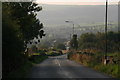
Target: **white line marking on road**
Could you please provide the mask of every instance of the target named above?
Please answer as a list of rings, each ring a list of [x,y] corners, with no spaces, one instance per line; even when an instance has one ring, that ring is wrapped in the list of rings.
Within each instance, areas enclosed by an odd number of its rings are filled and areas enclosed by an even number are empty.
[[[62,66],[61,65],[59,60],[57,58],[56,60],[60,68],[60,72],[61,70],[67,78],[74,78],[68,74],[70,73],[68,72],[63,70]]]
[[[55,64],[58,64],[56,58],[54,61]]]
[[[61,67],[60,62],[59,63],[58,59],[56,59],[59,66]]]

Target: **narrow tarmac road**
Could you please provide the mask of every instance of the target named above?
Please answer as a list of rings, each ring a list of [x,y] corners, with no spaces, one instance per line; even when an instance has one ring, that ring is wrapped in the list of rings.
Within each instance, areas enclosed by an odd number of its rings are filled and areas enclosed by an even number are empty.
[[[73,61],[67,59],[67,55],[61,55],[63,56],[50,57],[41,63],[40,64],[36,64],[32,69],[30,74],[28,74],[28,78],[110,78],[110,77],[102,73],[96,71],[90,68],[86,67],[83,66]]]

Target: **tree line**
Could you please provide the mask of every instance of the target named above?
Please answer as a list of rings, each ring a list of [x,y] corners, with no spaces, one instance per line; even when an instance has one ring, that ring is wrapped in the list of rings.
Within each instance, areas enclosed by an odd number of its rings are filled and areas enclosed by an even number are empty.
[[[27,56],[24,55],[24,52],[27,46],[26,45],[32,42],[29,42],[35,38],[39,40],[40,42],[39,38],[43,38],[41,37],[45,36],[43,28],[43,24],[36,18],[38,12],[42,10],[42,7],[37,4],[33,2],[3,2],[2,5],[2,42],[3,50],[2,58],[3,66],[2,64],[3,72],[3,78],[7,76],[8,76],[9,73],[17,69],[23,65],[24,65],[27,60]]]
[[[102,50],[100,51],[105,52],[106,46],[106,38],[104,37],[106,37],[105,33],[99,32],[97,33],[85,33],[81,35],[78,39],[78,43],[79,47],[77,48],[82,49],[93,49]],[[107,33],[107,48],[108,52],[118,52],[120,49],[119,44],[120,46],[120,41],[119,37],[120,35],[120,31],[116,32],[110,31]]]

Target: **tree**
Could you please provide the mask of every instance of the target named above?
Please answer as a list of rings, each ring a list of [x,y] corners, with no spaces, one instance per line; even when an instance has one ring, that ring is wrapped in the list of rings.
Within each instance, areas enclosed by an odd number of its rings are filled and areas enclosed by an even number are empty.
[[[79,47],[83,49],[87,48],[91,48],[90,47],[92,48],[95,47],[96,40],[96,36],[92,33],[85,33],[81,35],[79,39]]]
[[[96,35],[96,42],[97,40],[96,44],[96,48],[102,50],[104,53],[105,51],[105,41],[106,43],[105,38],[105,34],[103,33],[98,32]]]
[[[9,73],[17,68],[24,62],[24,58],[22,56],[21,52],[24,51],[24,45],[23,40],[21,35],[20,37],[21,32],[19,30],[19,25],[17,24],[17,20],[12,19],[13,15],[12,17],[12,10],[9,6],[8,4],[4,3],[3,2],[2,12],[3,16],[2,14],[2,24],[3,30],[2,34],[3,38],[2,39],[3,43],[2,41],[3,51],[2,57],[3,61],[2,59],[3,63],[3,77],[8,76]],[[19,60],[19,65],[17,61]]]
[[[71,38],[70,44],[71,48],[76,49],[77,51],[78,45],[77,36],[78,35],[74,34],[72,40]]]
[[[94,49],[98,48],[96,49],[103,51],[101,52],[105,52],[106,47],[105,49],[106,45],[105,47],[106,43],[105,33],[104,33],[99,32],[95,34],[89,33],[85,33],[81,35],[78,41],[79,41],[79,48],[82,49],[87,49],[96,48]],[[120,32],[116,32],[110,31],[107,33],[107,48],[108,52],[112,52],[119,51],[119,34]]]
[[[38,4],[31,2],[18,2],[16,3],[8,3],[11,8],[13,9],[12,14],[12,16],[15,16],[12,18],[19,21],[17,22],[20,26],[20,30],[22,33],[24,40],[24,41],[29,42],[29,40],[34,39],[35,36],[38,40],[38,37],[42,38],[42,36],[45,36],[44,31],[40,29],[44,28],[43,27],[43,25],[44,24],[40,23],[39,19],[36,18],[37,13],[35,13],[42,10],[42,7],[38,6]]]
[[[3,63],[3,77],[8,77],[9,73],[17,69],[23,65],[27,60],[26,56],[23,54],[25,50],[26,46],[27,45],[23,42],[28,42],[35,37],[39,37],[39,35],[42,39],[42,36],[45,36],[43,29],[42,31],[43,25],[36,17],[37,14],[35,13],[41,10],[43,9],[36,4],[37,3],[29,2],[4,2],[6,3],[2,3],[2,24],[3,30],[2,37],[3,35],[2,41],[3,51],[3,55],[2,59]],[[19,64],[18,62],[19,60]]]

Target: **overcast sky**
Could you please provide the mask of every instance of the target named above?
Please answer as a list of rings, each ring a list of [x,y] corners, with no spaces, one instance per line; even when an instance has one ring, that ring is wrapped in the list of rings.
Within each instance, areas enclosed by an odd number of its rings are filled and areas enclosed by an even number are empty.
[[[36,0],[37,3],[42,3],[42,4],[63,4],[63,5],[100,5],[100,4],[104,4],[104,3],[106,0]],[[118,3],[120,0],[108,0],[111,5],[111,3],[113,4],[113,3]],[[94,3],[91,3],[94,2]],[[96,4],[95,4],[96,3]]]

